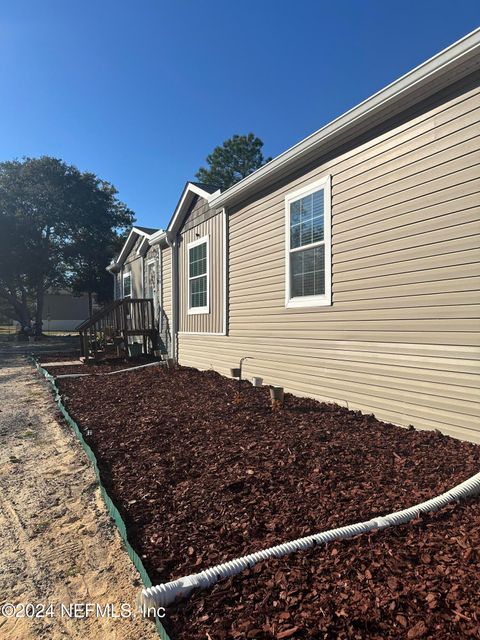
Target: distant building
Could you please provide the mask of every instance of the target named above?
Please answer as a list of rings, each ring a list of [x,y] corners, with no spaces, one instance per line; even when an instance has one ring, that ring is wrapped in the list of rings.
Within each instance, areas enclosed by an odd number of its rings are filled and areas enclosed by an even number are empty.
[[[43,314],[43,331],[72,331],[89,316],[89,310],[88,297],[85,293],[79,296],[67,291],[58,291],[45,294]]]

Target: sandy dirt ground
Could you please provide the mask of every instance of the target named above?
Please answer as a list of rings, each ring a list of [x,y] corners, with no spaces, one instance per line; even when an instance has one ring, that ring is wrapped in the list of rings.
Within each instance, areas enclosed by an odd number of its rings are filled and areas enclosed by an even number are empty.
[[[136,615],[135,598],[141,586],[141,582],[108,515],[95,482],[94,472],[74,435],[60,419],[47,384],[35,371],[25,357],[28,347],[2,342],[0,347],[0,639],[13,640],[76,638],[84,640],[144,640],[158,638],[153,623],[138,616],[122,618],[96,616],[94,611],[86,618],[82,607],[86,603],[111,604],[110,613],[116,615],[130,611]],[[9,617],[1,614],[2,608],[7,602],[16,605],[32,604],[50,606],[39,619]],[[74,603],[81,603],[76,613],[68,607]],[[50,346],[60,351],[64,344]],[[17,614],[22,614],[22,607],[17,607]],[[8,607],[3,613],[11,613]]]

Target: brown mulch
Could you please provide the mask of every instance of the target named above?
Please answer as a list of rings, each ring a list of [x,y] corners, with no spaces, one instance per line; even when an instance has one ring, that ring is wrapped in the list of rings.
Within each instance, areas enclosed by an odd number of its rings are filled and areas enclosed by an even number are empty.
[[[245,382],[238,398],[237,383],[214,373],[181,368],[172,371],[153,368],[112,376],[59,380],[67,408],[82,428],[93,432],[87,439],[97,455],[104,483],[125,518],[132,543],[142,557],[154,583],[164,582],[271,545],[407,507],[444,491],[479,471],[480,447],[433,432],[408,430],[381,422],[371,416],[287,394],[284,409],[272,413],[267,389],[255,389]],[[397,529],[337,545],[337,554],[318,550],[264,563],[258,569],[215,587],[209,594],[201,593],[173,610],[166,625],[175,640],[209,638],[264,638],[477,637],[471,634],[452,636],[440,617],[443,634],[429,636],[433,609],[419,598],[425,585],[419,577],[422,569],[413,524]],[[433,568],[439,568],[437,585],[427,592],[449,594],[449,581],[466,586],[472,576],[455,562],[439,563],[442,557],[454,552],[441,531],[456,517],[465,528],[478,517],[478,502],[432,517],[431,538],[425,538]],[[399,597],[410,603],[408,612],[385,613],[384,591],[374,588],[368,577],[360,590],[357,568],[363,564],[372,575],[390,577],[388,566],[393,566],[393,576],[406,575]],[[479,599],[476,591],[455,601],[463,602],[457,616],[464,629]],[[411,622],[427,625],[411,631]],[[467,562],[479,562],[475,552]]]
[[[389,638],[455,640],[480,637],[480,611],[479,588],[480,564],[480,510],[478,501],[450,506],[438,513],[428,515],[417,522],[277,559],[266,561],[236,577],[219,583],[208,590],[195,593],[190,599],[168,608],[168,620],[177,640],[204,640],[208,628],[215,640],[254,638],[261,640],[278,638],[311,639],[362,639],[381,640]]]

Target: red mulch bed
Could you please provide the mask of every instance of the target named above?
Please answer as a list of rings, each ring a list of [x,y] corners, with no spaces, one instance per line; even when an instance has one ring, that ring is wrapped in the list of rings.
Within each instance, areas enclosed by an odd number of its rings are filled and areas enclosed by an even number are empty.
[[[196,593],[188,600],[168,609],[168,619],[177,640],[204,640],[208,628],[214,640],[254,638],[261,640],[277,638],[310,639],[362,639],[381,640],[392,638],[447,640],[480,638],[480,612],[479,589],[480,561],[480,511],[478,500],[458,506],[450,506],[440,512],[423,518],[417,522],[277,559],[266,561],[236,577],[217,584],[211,589]]]
[[[104,483],[125,518],[132,543],[142,557],[154,583],[163,582],[278,543],[409,506],[440,493],[476,473],[480,465],[480,447],[432,432],[409,430],[383,423],[371,416],[287,394],[284,410],[272,412],[267,389],[256,389],[244,382],[241,397],[237,398],[237,383],[214,373],[181,368],[172,371],[151,368],[109,377],[59,380],[68,409],[80,426],[93,432],[87,439],[97,455]],[[424,564],[438,572],[435,589],[446,597],[452,582],[463,586],[475,578],[465,568],[479,561],[475,551],[463,568],[456,562],[440,562],[444,556],[461,557],[462,547],[446,541],[456,534],[450,518],[457,518],[464,527],[478,519],[478,502],[434,517],[423,544],[429,547],[430,562],[423,562],[413,525],[337,545],[337,554],[318,550],[264,563],[251,572],[192,597],[188,603],[173,607],[166,624],[174,640],[210,638],[287,638],[472,637],[468,625],[478,601],[478,588],[460,598],[462,611],[438,618],[442,631],[431,628],[435,608],[422,599]],[[406,612],[385,605],[386,591],[381,579],[406,574],[399,595]],[[420,627],[410,632],[420,620],[429,628],[425,635]],[[378,584],[367,576],[366,571],[379,576]],[[365,581],[356,575],[363,564]]]

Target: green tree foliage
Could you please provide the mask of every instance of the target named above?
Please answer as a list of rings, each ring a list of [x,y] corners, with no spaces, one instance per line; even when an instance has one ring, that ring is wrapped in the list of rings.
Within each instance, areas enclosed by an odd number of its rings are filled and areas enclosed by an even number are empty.
[[[265,159],[262,152],[263,142],[251,132],[247,135],[234,135],[220,146],[215,147],[212,153],[208,155],[206,161],[209,168],[201,167],[195,177],[201,182],[224,190],[241,180],[271,160],[271,158]]]
[[[84,173],[58,159],[45,156],[0,163],[0,297],[7,301],[22,325],[27,325],[32,317],[36,320],[37,334],[41,333],[44,294],[47,289],[72,286],[75,290],[104,294],[106,279],[102,271],[117,248],[117,238],[133,221],[133,213],[116,196],[116,188],[91,173]]]
[[[125,239],[123,231],[132,225],[134,219],[131,211],[122,203],[116,199],[117,191],[110,183],[99,180],[93,173],[83,173],[81,182],[77,186],[77,202],[79,214],[72,232],[71,241],[65,253],[70,273],[70,283],[75,293],[87,293],[89,297],[90,316],[92,311],[92,297],[94,293],[101,304],[111,299],[113,290],[112,276],[106,271],[106,266],[112,257],[117,254]]]

